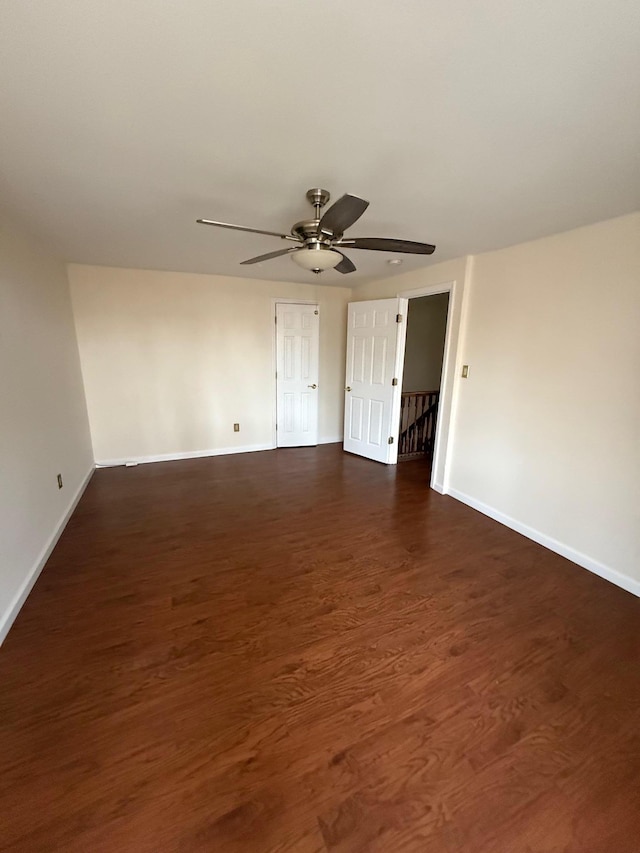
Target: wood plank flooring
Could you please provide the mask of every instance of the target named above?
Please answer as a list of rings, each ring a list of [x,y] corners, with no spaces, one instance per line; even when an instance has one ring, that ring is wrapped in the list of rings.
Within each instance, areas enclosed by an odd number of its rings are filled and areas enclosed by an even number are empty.
[[[636,853],[640,848],[640,601],[452,499],[428,490],[423,462],[389,468],[342,453],[336,445],[98,471],[0,653],[0,851],[65,853],[273,853],[370,853]]]

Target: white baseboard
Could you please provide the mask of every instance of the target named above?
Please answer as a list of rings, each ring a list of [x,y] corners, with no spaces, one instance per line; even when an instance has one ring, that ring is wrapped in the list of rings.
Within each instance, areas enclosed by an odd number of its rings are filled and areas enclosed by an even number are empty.
[[[476,510],[523,535],[595,574],[631,593],[640,597],[640,582],[612,568],[601,563],[565,544],[511,517],[472,497],[455,489],[449,488],[446,493]]]
[[[323,437],[319,438],[318,442],[319,444],[342,443],[343,441],[343,437],[341,434],[340,436],[330,437]]]
[[[229,447],[204,450],[146,456],[134,456],[96,461],[96,468],[120,466],[182,460],[232,454],[258,452],[276,449],[274,443]],[[319,444],[334,443],[341,443],[343,437],[323,437],[319,439]]]
[[[78,488],[67,509],[53,531],[36,561],[5,613],[0,616],[0,645],[3,643],[19,612],[36,582],[83,494],[95,470],[93,464]]]
[[[112,467],[130,464],[145,464],[150,463],[183,460],[241,453],[256,452],[275,449],[274,445],[270,443],[245,446],[241,446],[211,449],[204,450],[146,456],[131,456],[118,459],[96,460],[96,467]]]

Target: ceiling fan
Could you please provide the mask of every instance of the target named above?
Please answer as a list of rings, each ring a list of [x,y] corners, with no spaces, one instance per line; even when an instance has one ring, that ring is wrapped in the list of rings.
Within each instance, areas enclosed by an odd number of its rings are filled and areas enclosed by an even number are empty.
[[[358,220],[369,206],[369,202],[354,195],[345,194],[323,213],[321,211],[330,199],[330,192],[320,188],[311,188],[305,195],[314,209],[314,218],[298,222],[292,227],[290,235],[206,219],[198,219],[197,223],[235,230],[268,235],[295,242],[296,246],[261,255],[241,262],[246,265],[258,263],[289,254],[293,261],[301,267],[316,274],[332,268],[343,274],[354,272],[356,268],[352,261],[342,252],[343,248],[361,249],[399,253],[432,254],[435,250],[435,245],[407,240],[384,238],[345,238],[343,233]]]

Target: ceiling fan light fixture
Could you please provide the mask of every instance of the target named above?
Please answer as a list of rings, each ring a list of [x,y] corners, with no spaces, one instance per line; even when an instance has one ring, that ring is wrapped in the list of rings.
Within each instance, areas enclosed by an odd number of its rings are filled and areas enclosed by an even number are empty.
[[[298,266],[309,271],[322,271],[334,268],[341,262],[342,256],[339,252],[321,247],[315,248],[310,247],[292,253],[291,258]]]

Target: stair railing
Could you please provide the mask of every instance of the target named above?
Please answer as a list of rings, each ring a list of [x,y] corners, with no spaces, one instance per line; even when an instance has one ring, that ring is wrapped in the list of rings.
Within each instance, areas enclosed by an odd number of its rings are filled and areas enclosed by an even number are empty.
[[[439,398],[439,390],[432,391],[406,392],[401,393],[401,407],[398,458],[407,458],[424,454],[433,454]]]

